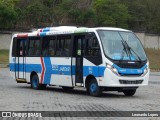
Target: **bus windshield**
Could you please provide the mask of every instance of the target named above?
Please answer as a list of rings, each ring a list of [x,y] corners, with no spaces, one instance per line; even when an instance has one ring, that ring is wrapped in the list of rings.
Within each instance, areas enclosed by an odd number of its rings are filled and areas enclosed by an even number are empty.
[[[99,30],[98,33],[102,42],[103,47],[105,55],[111,59],[114,60],[119,60],[136,61],[143,61],[147,60],[147,58],[141,43],[137,37],[132,32],[124,31],[113,31],[103,30]]]

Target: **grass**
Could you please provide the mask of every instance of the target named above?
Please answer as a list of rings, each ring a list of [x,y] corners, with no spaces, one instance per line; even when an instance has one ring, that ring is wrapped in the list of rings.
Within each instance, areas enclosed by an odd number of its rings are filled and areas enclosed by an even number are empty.
[[[157,70],[160,71],[160,50],[152,49],[145,49],[147,55],[149,59],[150,64],[150,68],[153,70]],[[9,54],[9,50],[0,50],[0,64],[8,64],[9,59],[8,61],[9,56],[8,58]]]
[[[160,50],[152,49],[145,49],[147,56],[149,60],[150,67],[152,70],[156,70],[160,71]]]
[[[8,64],[9,60],[9,50],[0,50],[0,64]]]

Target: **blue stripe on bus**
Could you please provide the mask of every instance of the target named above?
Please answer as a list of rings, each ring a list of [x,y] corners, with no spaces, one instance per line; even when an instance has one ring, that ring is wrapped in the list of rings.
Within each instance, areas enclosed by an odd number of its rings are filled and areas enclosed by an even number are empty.
[[[50,59],[48,58],[44,58],[45,69],[46,69],[44,76],[44,83],[50,83],[51,77],[52,74],[61,75],[71,75],[71,69],[70,65],[52,65]],[[83,66],[83,76],[94,75],[96,77],[103,77],[104,75],[104,71],[106,67],[98,66],[100,67],[96,66]],[[22,65],[24,64],[19,64],[19,71],[22,72],[24,70],[29,73],[30,72],[34,71],[38,73],[41,73],[42,69],[41,64],[28,64]],[[121,75],[122,74],[143,74],[144,70],[147,66],[145,65],[141,68],[137,69],[121,68],[114,64],[113,67],[115,67]],[[18,71],[18,64],[10,64],[10,70],[12,71]],[[74,75],[76,74],[75,70],[75,66],[72,66],[72,75]],[[16,67],[16,70],[15,69]]]
[[[46,28],[42,29],[42,32],[46,32],[50,31],[50,28]]]
[[[60,75],[71,75],[71,66],[69,65],[51,65],[50,59],[48,58],[44,58],[45,69],[46,69],[44,76],[44,81],[45,83],[49,83],[51,78],[52,73],[53,74]],[[84,66],[83,69],[83,76],[94,75],[96,77],[100,77],[104,76],[104,71],[106,67],[98,66],[100,67],[92,66]],[[30,73],[30,72],[34,71],[38,73],[41,73],[42,69],[41,64],[25,64],[25,68],[26,72]],[[10,71],[14,71],[18,71],[18,64],[16,64],[16,70],[15,69],[15,64],[11,63],[10,64]],[[19,71],[22,72],[23,72],[23,64],[19,64]],[[75,75],[76,74],[75,70],[75,66],[72,66],[72,75]]]
[[[46,32],[41,32],[40,35],[41,37],[46,36]]]
[[[12,63],[10,64],[10,71],[18,71],[18,69],[19,69],[20,72],[22,72],[24,69],[26,72],[32,72],[33,71],[37,72],[37,73],[41,73],[41,70],[42,70],[41,64],[22,64],[21,62],[19,65],[17,64]],[[19,67],[19,68],[18,68]]]

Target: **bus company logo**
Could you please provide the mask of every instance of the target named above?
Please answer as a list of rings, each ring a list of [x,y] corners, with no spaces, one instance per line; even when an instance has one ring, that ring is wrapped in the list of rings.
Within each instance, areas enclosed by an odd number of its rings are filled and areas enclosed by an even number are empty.
[[[70,71],[70,67],[61,67],[60,66],[59,71]]]
[[[11,117],[11,112],[2,112],[2,117]]]
[[[52,70],[57,71],[58,71],[58,65],[52,65]]]

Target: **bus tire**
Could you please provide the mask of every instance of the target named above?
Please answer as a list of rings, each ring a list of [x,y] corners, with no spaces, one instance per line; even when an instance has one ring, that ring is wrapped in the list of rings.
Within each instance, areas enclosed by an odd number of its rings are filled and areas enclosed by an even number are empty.
[[[33,75],[32,79],[31,80],[31,87],[36,90],[45,89],[46,89],[46,84],[39,84],[39,80],[38,75]]]
[[[62,86],[62,89],[65,90],[73,90],[74,87],[70,87]]]
[[[88,88],[87,92],[88,91],[91,96],[97,97],[101,95],[102,91],[103,90],[99,87],[96,79],[92,79],[89,84]]]
[[[133,90],[123,90],[124,95],[127,96],[132,96],[136,93],[136,89],[131,89]]]

